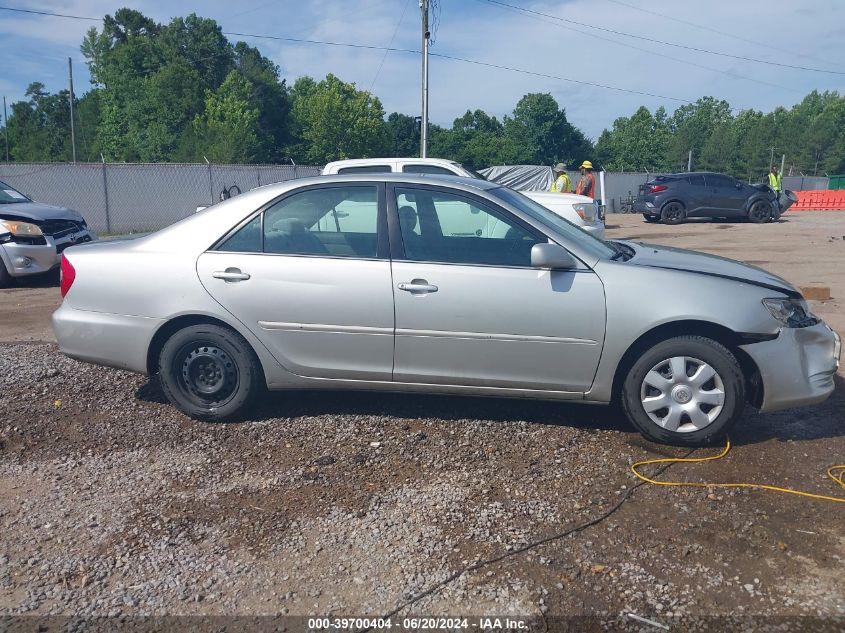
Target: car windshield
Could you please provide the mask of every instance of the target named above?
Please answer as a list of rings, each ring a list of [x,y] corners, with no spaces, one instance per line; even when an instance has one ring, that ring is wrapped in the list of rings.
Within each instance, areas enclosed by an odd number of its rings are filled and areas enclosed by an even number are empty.
[[[525,213],[530,217],[547,227],[573,241],[599,258],[607,259],[613,257],[619,251],[610,245],[588,233],[569,221],[557,215],[545,207],[516,191],[505,187],[498,187],[487,192]]]
[[[5,183],[0,182],[0,204],[8,204],[24,202],[29,202],[28,198],[16,190]]]

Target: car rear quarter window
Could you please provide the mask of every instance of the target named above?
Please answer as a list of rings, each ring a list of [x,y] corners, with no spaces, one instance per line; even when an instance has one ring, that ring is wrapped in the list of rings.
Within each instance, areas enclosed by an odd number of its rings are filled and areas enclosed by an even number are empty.
[[[261,215],[258,215],[218,246],[216,250],[227,252],[259,253],[262,252],[261,220]]]
[[[345,167],[338,169],[338,174],[361,174],[384,173],[392,173],[391,165],[361,165],[359,166],[355,166]]]

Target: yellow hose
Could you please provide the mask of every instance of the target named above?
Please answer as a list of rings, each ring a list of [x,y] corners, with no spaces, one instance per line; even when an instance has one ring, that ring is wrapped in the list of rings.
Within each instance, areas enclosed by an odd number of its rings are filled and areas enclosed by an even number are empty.
[[[798,490],[765,484],[751,483],[709,483],[666,481],[654,480],[639,472],[638,467],[654,464],[679,463],[697,463],[718,460],[723,458],[730,452],[731,444],[728,437],[725,447],[719,455],[697,458],[665,458],[640,461],[635,463],[630,467],[633,474],[641,480],[654,485],[665,486],[695,487],[708,488],[712,487],[733,488],[750,488],[766,490],[834,502],[845,503],[845,497],[837,497],[815,494]],[[827,468],[827,476],[845,491],[845,463]]]

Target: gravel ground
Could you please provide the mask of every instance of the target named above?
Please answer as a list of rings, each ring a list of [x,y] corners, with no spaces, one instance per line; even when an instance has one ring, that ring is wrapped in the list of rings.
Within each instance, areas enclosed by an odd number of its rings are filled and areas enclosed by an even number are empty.
[[[686,452],[648,443],[631,430],[616,411],[598,407],[468,398],[340,393],[292,393],[267,396],[250,422],[223,425],[192,422],[167,405],[156,381],[125,372],[81,364],[61,356],[51,342],[24,341],[42,330],[45,311],[0,348],[0,615],[134,616],[139,615],[294,615],[375,616],[389,612],[419,592],[483,559],[513,554],[468,572],[399,613],[477,616],[489,614],[545,619],[582,614],[655,631],[624,616],[629,612],[686,630],[724,626],[725,620],[688,620],[694,616],[797,617],[775,622],[785,630],[813,630],[845,623],[845,598],[842,582],[845,551],[841,505],[748,490],[638,487],[628,468],[634,461]],[[845,461],[845,398],[840,387],[826,404],[762,416],[749,410],[736,428],[734,450],[726,460],[693,466],[674,465],[662,478],[702,481],[758,481],[836,495],[824,468]],[[597,525],[525,551],[516,551],[534,540],[563,532],[607,511],[628,495],[618,511]],[[698,239],[708,227],[687,226],[667,243]],[[8,293],[16,304],[51,288],[17,288]],[[834,302],[819,306],[837,315]],[[834,229],[845,234],[845,216]],[[760,229],[740,224],[737,231]]]

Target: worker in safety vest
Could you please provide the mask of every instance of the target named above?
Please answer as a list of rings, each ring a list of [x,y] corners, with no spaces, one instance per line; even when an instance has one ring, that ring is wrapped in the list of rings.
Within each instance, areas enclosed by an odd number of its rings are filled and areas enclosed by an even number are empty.
[[[571,193],[571,181],[566,171],[566,167],[564,163],[560,162],[553,167],[554,180],[550,190],[552,192],[567,193]]]
[[[768,183],[770,187],[775,193],[776,196],[775,201],[777,208],[777,215],[779,215],[781,207],[780,198],[783,192],[782,181],[782,177],[778,172],[778,167],[772,166],[768,175]]]
[[[576,186],[576,194],[584,195],[591,198],[595,198],[595,177],[592,172],[593,167],[591,161],[586,160],[580,165],[581,177]]]

